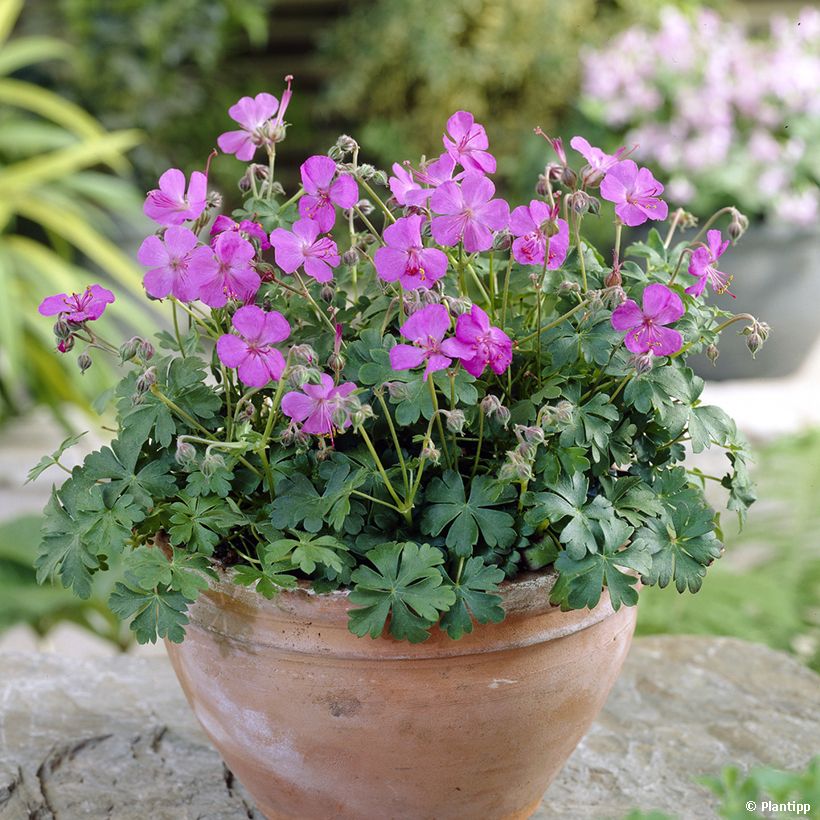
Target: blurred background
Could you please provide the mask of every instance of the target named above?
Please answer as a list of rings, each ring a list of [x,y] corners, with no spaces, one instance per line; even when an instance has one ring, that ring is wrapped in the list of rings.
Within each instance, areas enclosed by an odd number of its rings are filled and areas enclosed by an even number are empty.
[[[92,430],[83,440],[87,452],[107,436],[91,411],[95,400],[112,381],[101,360],[80,377],[73,361],[55,356],[50,324],[35,313],[42,296],[103,280],[117,290],[118,301],[104,318],[120,334],[149,333],[156,318],[143,295],[134,249],[149,229],[140,211],[144,194],[168,166],[200,170],[228,120],[225,110],[242,95],[282,91],[284,74],[294,74],[294,97],[287,116],[293,125],[276,161],[286,190],[295,191],[299,163],[310,153],[325,152],[343,131],[360,141],[363,159],[379,166],[441,152],[441,129],[452,111],[469,108],[486,127],[499,162],[498,187],[515,200],[529,199],[539,172],[551,158],[534,125],[566,141],[577,132],[608,150],[628,144],[667,186],[667,199],[704,219],[721,205],[736,204],[751,220],[750,232],[724,257],[737,297],[730,308],[752,313],[773,326],[771,339],[752,362],[741,337],[725,339],[717,365],[697,363],[707,382],[706,402],[722,404],[756,445],[760,500],[741,534],[732,520],[723,521],[728,550],[697,597],[650,589],[642,594],[639,631],[723,634],[768,643],[820,670],[820,355],[817,306],[820,289],[820,3],[773,0],[698,3],[691,0],[198,0],[0,0],[0,608],[0,649],[35,648],[81,655],[134,651],[129,637],[105,611],[106,588],[84,603],[59,589],[36,587],[31,564],[38,538],[39,515],[55,473],[23,486],[27,470],[70,432]],[[231,205],[238,201],[233,157],[218,157],[211,166],[211,183]],[[722,454],[701,464],[705,473],[723,474]]]

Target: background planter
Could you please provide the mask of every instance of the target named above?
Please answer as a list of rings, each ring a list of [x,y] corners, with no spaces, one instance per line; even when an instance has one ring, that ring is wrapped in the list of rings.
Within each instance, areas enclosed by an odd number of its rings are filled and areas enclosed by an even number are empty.
[[[789,226],[755,225],[720,260],[720,269],[735,276],[730,288],[738,298],[709,296],[728,310],[752,314],[772,326],[772,334],[753,360],[745,344],[745,337],[734,336],[733,330],[743,328],[740,323],[726,331],[720,345],[720,356],[714,368],[704,355],[692,359],[692,365],[698,374],[707,379],[767,378],[789,375],[800,367],[813,345],[820,336],[820,323],[817,319],[817,300],[820,293],[820,232],[816,230],[797,230]],[[684,274],[683,279],[692,278]]]
[[[302,589],[282,593],[273,602],[230,583],[218,583],[192,606],[185,643],[167,645],[173,666],[195,714],[229,766],[269,818],[317,818],[439,820],[526,818],[535,810],[543,794],[604,703],[628,652],[637,610],[626,606],[614,614],[606,594],[596,609],[563,612],[547,603],[553,576],[529,575],[501,587],[508,616],[501,624],[480,626],[456,643],[437,630],[425,644],[358,638],[347,631],[347,593],[316,595]]]

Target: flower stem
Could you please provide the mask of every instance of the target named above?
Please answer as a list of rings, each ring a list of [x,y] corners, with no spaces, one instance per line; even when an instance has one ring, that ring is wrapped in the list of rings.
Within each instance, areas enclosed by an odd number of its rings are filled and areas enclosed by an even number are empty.
[[[396,221],[396,219],[382,199],[377,195],[372,187],[363,179],[359,178],[359,181],[369,196],[371,197],[384,213],[386,217],[391,223]]]
[[[588,287],[587,276],[586,272],[584,254],[583,254],[581,234],[580,231],[582,218],[579,214],[575,219],[576,237],[576,244],[579,260],[580,269],[582,281],[582,291],[587,293]]]
[[[333,323],[311,295],[304,281],[297,270],[294,274],[302,288],[302,294],[312,306],[317,314],[324,322],[335,336],[336,329]]]
[[[373,225],[360,208],[356,204],[353,209],[354,209],[357,214],[377,241],[384,245],[385,243],[380,233]]]
[[[476,474],[479,465],[484,436],[485,414],[482,407],[479,404],[479,421],[478,442],[472,470],[470,475],[471,481]]]
[[[427,380],[432,402],[433,410],[433,417],[435,418],[439,433],[442,448],[448,468],[452,468],[452,463],[443,426],[441,419],[434,381],[431,375]]]
[[[412,518],[409,507],[403,503],[396,492],[376,451],[371,440],[363,426],[359,426],[357,431],[364,441],[370,453],[376,467],[383,481],[386,488],[392,497],[408,524],[412,524]]]
[[[408,494],[410,488],[407,474],[406,465],[396,430],[388,407],[384,399],[382,391],[374,391],[384,413],[393,441],[402,472],[402,476],[405,494]]]
[[[519,340],[519,345],[524,343],[538,336],[542,333],[557,326],[588,305],[588,299],[583,299],[580,303],[554,320],[542,326],[537,330]]]
[[[178,319],[177,304],[176,300],[172,300],[172,313],[174,330],[177,342],[182,358],[186,358],[186,354],[184,348],[180,331]]]
[[[507,268],[505,274],[502,302],[502,319],[501,326],[503,330],[506,323],[509,289],[512,263],[513,259],[512,252],[510,252]]]
[[[279,208],[279,212],[284,211],[287,207],[296,202],[305,194],[304,188],[300,186],[300,187],[294,195],[283,203]]]
[[[632,378],[632,373],[626,375],[618,385],[615,391],[610,397],[609,401],[613,403],[615,399],[620,393],[626,385]]]

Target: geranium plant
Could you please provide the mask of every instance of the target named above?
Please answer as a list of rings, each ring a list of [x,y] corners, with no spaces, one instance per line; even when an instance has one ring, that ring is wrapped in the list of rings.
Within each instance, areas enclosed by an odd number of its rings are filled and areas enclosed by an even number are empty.
[[[657,166],[669,179],[669,198],[699,214],[732,201],[751,216],[805,226],[815,225],[820,213],[820,106],[816,90],[820,81],[820,10],[808,6],[797,16],[773,16],[768,34],[755,35],[742,23],[722,19],[716,12],[704,9],[691,16],[669,6],[662,11],[659,27],[633,26],[609,41],[605,47],[585,53],[581,109],[592,119],[621,134],[625,143],[635,146],[635,157]]]
[[[119,358],[128,371],[111,395],[118,414],[115,439],[74,469],[47,505],[38,570],[87,597],[92,575],[120,562],[123,574],[109,601],[142,641],[183,640],[187,608],[212,579],[226,577],[267,597],[302,583],[318,592],[350,588],[350,629],[357,634],[423,641],[437,624],[453,638],[504,617],[497,586],[525,571],[556,572],[552,601],[566,609],[596,606],[605,589],[615,609],[638,600],[638,581],[695,592],[722,549],[717,516],[704,500],[703,481],[715,478],[728,490],[728,508],[742,516],[753,499],[744,440],[722,409],[700,403],[703,382],[686,366],[686,354],[713,347],[721,331],[742,321],[753,352],[768,332],[755,318],[725,312],[725,281],[716,266],[726,246],[715,220],[727,217],[732,240],[742,232],[743,218],[735,209],[720,213],[689,240],[678,235],[692,220],[682,210],[669,215],[660,182],[621,152],[610,157],[579,137],[574,169],[558,139],[543,144],[556,155],[530,202],[511,209],[490,180],[495,164],[485,128],[462,110],[447,121],[441,156],[431,162],[394,164],[390,175],[360,161],[357,142],[343,135],[329,153],[303,162],[301,187],[288,197],[275,179],[275,154],[285,135],[289,87],[280,101],[268,93],[241,100],[228,111],[239,127],[218,137],[219,147],[248,163],[241,177],[244,205],[227,217],[202,172],[166,171],[144,205],[158,229],[139,248],[147,295],[168,305],[174,330],[116,345],[98,335],[94,322],[115,297],[103,287],[45,298],[40,313],[56,317],[58,349],[78,351],[81,370],[102,354]],[[590,218],[614,220],[613,255],[605,259],[582,239],[583,223]],[[706,476],[685,466],[687,446],[697,453],[714,445],[728,454],[725,475]],[[622,251],[623,228],[648,222],[663,228]],[[60,452],[44,459],[33,474],[60,462]]]

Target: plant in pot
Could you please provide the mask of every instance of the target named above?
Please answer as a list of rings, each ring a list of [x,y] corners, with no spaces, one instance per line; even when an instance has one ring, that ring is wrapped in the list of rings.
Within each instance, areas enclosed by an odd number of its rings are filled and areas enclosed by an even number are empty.
[[[587,162],[573,171],[561,144],[532,201],[513,209],[495,193],[486,130],[463,110],[448,119],[441,157],[421,165],[394,164],[390,176],[360,161],[357,142],[343,135],[328,154],[304,161],[301,188],[288,198],[274,178],[276,152],[286,134],[287,90],[280,101],[268,93],[242,99],[228,112],[239,125],[219,138],[219,148],[245,162],[243,207],[226,217],[202,172],[166,171],[144,208],[159,226],[139,250],[148,295],[169,305],[174,330],[116,345],[98,335],[94,322],[115,296],[101,287],[45,298],[39,312],[55,317],[60,350],[75,349],[85,370],[97,355],[118,356],[128,371],[112,394],[117,416],[115,439],[73,470],[48,503],[37,571],[87,596],[92,575],[120,563],[123,574],[109,602],[143,642],[163,638],[191,707],[228,764],[269,817],[527,817],[601,707],[629,649],[641,583],[695,592],[722,549],[717,516],[704,500],[703,482],[713,477],[728,490],[727,507],[742,516],[753,499],[744,440],[721,409],[699,403],[703,382],[686,366],[686,356],[714,344],[720,331],[742,318],[754,347],[766,333],[758,321],[728,314],[707,299],[721,278],[703,243],[674,242],[680,213],[666,230],[621,255],[621,227],[667,218],[661,187],[647,169],[574,140]],[[605,260],[582,240],[583,221],[599,211],[614,219],[614,255]],[[727,451],[726,475],[711,477],[685,467],[685,454],[714,445]],[[681,266],[690,256],[703,262],[694,281]]]
[[[817,227],[820,210],[820,110],[816,91],[820,75],[820,9],[807,7],[798,15],[772,17],[768,32],[752,33],[746,24],[723,19],[711,9],[688,15],[671,7],[663,10],[657,27],[637,26],[625,30],[601,49],[585,53],[581,109],[588,118],[616,134],[615,139],[635,147],[635,158],[659,168],[669,179],[668,197],[701,218],[721,207],[737,205],[753,222],[742,248],[726,261],[726,270],[745,283],[737,294],[737,309],[754,313],[765,310],[772,322],[790,329],[774,338],[757,366],[748,359],[740,344],[726,343],[714,368],[701,358],[695,369],[710,379],[784,375],[797,369],[819,336],[812,304],[817,291],[820,266],[820,234]],[[769,286],[774,269],[788,277],[789,287],[777,292]]]

